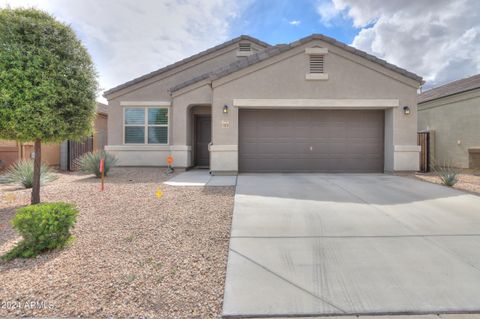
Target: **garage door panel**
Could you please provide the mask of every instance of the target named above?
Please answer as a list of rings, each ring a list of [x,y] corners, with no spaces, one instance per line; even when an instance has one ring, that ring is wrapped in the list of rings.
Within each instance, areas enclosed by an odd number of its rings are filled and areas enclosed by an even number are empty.
[[[293,136],[296,138],[301,139],[308,139],[309,136],[311,136],[311,127],[309,126],[298,126],[300,127],[295,127],[294,134]]]
[[[240,110],[239,119],[239,171],[269,172],[282,171],[290,172],[301,171],[348,172],[383,172],[384,128],[384,111],[370,110],[245,110]]]
[[[256,170],[251,170],[254,172],[310,172],[319,171],[310,169],[311,167],[322,166],[322,171],[331,172],[345,172],[344,166],[352,167],[348,172],[379,172],[371,167],[379,164],[375,161],[369,161],[359,162],[354,159],[348,160],[346,159],[340,160],[328,158],[315,159],[307,158],[296,158],[295,161],[296,165],[292,166],[292,160],[286,159],[273,160],[269,159],[252,159],[247,161],[246,165],[258,167],[264,167],[268,166],[268,169]]]
[[[383,151],[383,147],[377,143],[370,143],[366,142],[368,143],[359,143],[351,144],[348,149],[348,151],[355,154],[355,153],[359,154],[368,155],[379,156],[378,154]]]
[[[379,132],[379,130],[374,127],[368,127],[364,128],[358,127],[352,127],[345,131],[347,132],[349,136],[347,137],[353,137],[353,138],[357,137],[361,137],[362,139],[367,138],[371,138],[380,140],[379,135],[383,132]]]
[[[328,154],[337,155],[337,157],[343,157],[344,154],[348,153],[348,149],[346,144],[341,142],[344,140],[340,140],[336,142],[326,143],[325,142],[325,147],[321,147],[315,151]]]

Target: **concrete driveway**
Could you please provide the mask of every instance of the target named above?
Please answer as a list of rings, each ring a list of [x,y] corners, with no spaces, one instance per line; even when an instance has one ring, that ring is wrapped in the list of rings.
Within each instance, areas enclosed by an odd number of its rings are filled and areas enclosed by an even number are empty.
[[[264,316],[433,313],[480,312],[480,197],[438,185],[431,184],[404,177],[376,174],[245,174],[238,177],[228,263],[223,312],[224,316]]]

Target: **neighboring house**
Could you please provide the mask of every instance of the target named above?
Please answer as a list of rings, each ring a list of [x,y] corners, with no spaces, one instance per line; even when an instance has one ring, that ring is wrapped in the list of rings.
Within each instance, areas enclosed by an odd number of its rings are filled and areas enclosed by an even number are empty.
[[[97,102],[97,115],[95,119],[94,125],[93,140],[93,146],[94,150],[103,150],[105,146],[108,142],[108,109],[107,105],[103,104],[104,103]]]
[[[239,172],[297,172],[308,171],[331,172],[372,172],[417,170],[419,166],[419,148],[416,141],[417,125],[417,90],[424,81],[416,75],[326,36],[315,34],[289,44],[272,46],[248,36],[242,36],[104,92],[109,104],[109,144],[105,148],[119,157],[119,165],[142,166],[165,166],[167,155],[173,155],[175,168],[186,168],[194,166],[209,167],[213,174],[235,174]]]
[[[442,165],[446,164],[461,168],[480,168],[480,74],[468,78],[452,82],[442,86],[428,90],[420,94],[418,98],[418,128],[422,131],[431,131],[432,140],[431,156],[437,164]]]
[[[0,169],[7,167],[18,160],[32,158],[34,150],[34,146],[33,142],[20,143],[20,142],[8,140],[0,140],[0,162],[1,160]],[[107,142],[107,131],[108,120],[107,105],[97,102],[97,114],[94,125],[93,144],[93,150],[103,149]],[[42,143],[42,162],[43,162],[51,166],[61,166],[61,152],[62,144],[50,144]]]
[[[0,170],[5,168],[12,164],[18,160],[31,158],[32,154],[34,150],[34,142],[29,142],[23,143],[12,140],[0,140]],[[60,159],[60,144],[42,144],[42,161],[52,166],[58,166]]]

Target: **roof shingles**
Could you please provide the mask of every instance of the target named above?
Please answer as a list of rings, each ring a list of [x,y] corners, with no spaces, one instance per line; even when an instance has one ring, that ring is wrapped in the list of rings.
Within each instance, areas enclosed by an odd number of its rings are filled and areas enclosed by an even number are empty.
[[[242,35],[238,37],[218,45],[196,54],[157,70],[144,75],[105,91],[103,95],[106,96],[110,95],[123,89],[158,75],[166,72],[180,66],[192,61],[229,46],[233,44],[243,40],[247,40],[257,44],[264,47],[269,47],[269,44],[255,38],[251,37],[247,35]]]
[[[389,63],[384,60],[378,58],[363,51],[356,49],[334,39],[320,34],[314,34],[309,36],[288,44],[282,44],[269,47],[255,54],[249,56],[244,59],[237,61],[219,69],[204,74],[188,81],[179,84],[171,88],[170,91],[174,92],[200,81],[207,79],[215,80],[259,62],[280,54],[288,50],[314,40],[320,40],[341,48],[352,53],[360,56],[391,70],[401,74],[418,82],[423,84],[423,81],[421,77],[413,73]]]
[[[438,99],[452,95],[480,88],[480,74],[452,82],[446,84],[426,91],[418,95],[418,102],[419,104]]]
[[[104,97],[116,92],[173,69],[189,62],[242,40],[248,40],[265,47],[265,49],[218,69],[200,75],[182,83],[176,85],[170,89],[170,92],[174,92],[198,82],[208,79],[215,80],[252,65],[280,54],[288,50],[314,40],[320,40],[367,59],[384,67],[423,84],[423,81],[421,77],[404,69],[398,67],[363,51],[354,48],[332,38],[319,34],[313,34],[289,44],[281,44],[273,46],[249,36],[243,35],[202,52],[160,69],[132,80],[104,92]]]

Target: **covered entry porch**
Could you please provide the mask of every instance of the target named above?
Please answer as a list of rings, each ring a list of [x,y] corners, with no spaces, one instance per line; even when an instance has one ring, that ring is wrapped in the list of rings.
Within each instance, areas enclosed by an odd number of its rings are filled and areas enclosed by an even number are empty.
[[[212,118],[211,105],[192,105],[188,110],[188,120],[187,124],[188,132],[188,139],[187,143],[191,148],[191,161],[188,166],[190,167],[203,168],[209,169],[210,165],[210,157],[209,146],[212,140]]]

